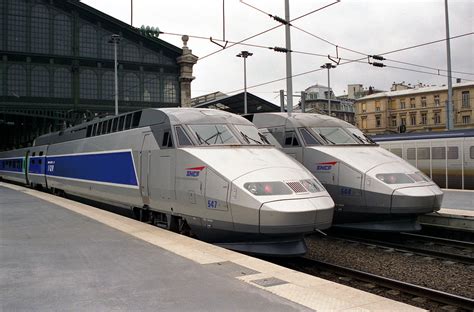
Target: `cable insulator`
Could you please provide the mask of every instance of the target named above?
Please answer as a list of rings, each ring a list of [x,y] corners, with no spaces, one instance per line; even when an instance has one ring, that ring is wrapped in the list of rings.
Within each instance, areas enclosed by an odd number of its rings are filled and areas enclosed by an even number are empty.
[[[273,19],[285,25],[289,24],[289,22],[288,22],[284,19],[277,16],[272,16]]]
[[[372,58],[376,60],[382,60],[380,61],[386,60],[385,58],[379,55],[371,55]]]
[[[376,67],[384,67],[387,66],[382,63],[377,62],[373,62],[372,65]]]
[[[289,51],[288,49],[281,47],[275,47],[272,49],[276,52],[288,53]]]

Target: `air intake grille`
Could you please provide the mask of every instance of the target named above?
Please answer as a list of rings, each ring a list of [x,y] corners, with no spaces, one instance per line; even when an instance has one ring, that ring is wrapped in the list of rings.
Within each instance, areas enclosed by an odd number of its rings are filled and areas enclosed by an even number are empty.
[[[304,187],[300,182],[287,182],[286,184],[296,193],[302,193],[307,192],[307,191]]]

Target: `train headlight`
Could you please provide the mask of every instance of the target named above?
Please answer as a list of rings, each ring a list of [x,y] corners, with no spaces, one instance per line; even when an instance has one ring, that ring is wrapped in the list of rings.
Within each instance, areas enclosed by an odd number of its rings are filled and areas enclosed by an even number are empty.
[[[301,180],[302,185],[310,192],[313,193],[320,192],[325,190],[323,186],[316,180],[312,179],[307,179],[309,180]]]
[[[405,184],[414,183],[414,180],[410,178],[407,174],[403,173],[387,173],[385,174],[376,174],[376,178],[382,181],[387,184]]]
[[[244,188],[254,195],[260,196],[261,195],[288,195],[294,193],[282,182],[250,182],[244,184]]]

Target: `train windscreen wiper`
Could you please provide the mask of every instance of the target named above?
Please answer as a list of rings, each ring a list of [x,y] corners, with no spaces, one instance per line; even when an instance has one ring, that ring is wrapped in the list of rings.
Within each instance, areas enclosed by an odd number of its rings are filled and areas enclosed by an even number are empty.
[[[336,143],[327,138],[326,136],[319,132],[318,134],[319,134],[321,138],[322,138],[328,143],[335,145]]]
[[[240,132],[240,133],[244,138],[247,142],[249,145],[251,140],[252,141],[260,145],[263,143],[259,141],[252,138],[245,134],[241,131]]]

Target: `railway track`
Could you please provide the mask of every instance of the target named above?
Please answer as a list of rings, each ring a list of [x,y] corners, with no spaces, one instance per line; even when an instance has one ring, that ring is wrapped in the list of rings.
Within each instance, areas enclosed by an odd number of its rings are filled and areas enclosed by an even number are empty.
[[[343,234],[335,232],[330,234],[330,238],[343,240],[356,243],[360,243],[374,246],[394,249],[396,251],[404,253],[409,252],[422,256],[433,257],[450,261],[454,261],[468,265],[474,265],[474,257],[471,255],[474,251],[474,243],[423,235],[407,233],[400,233],[400,235],[396,237],[390,236],[377,239],[372,237],[358,236],[354,234]],[[422,243],[422,248],[418,245],[413,243],[414,240]],[[427,247],[436,247],[434,248],[425,248]]]
[[[369,273],[308,258],[303,257],[299,258],[294,258],[290,260],[278,260],[279,264],[294,268],[309,274],[314,274],[315,267],[319,270],[332,272],[339,276],[342,275],[361,282],[374,284],[380,287],[398,291],[402,294],[411,296],[412,298],[419,297],[426,299],[438,307],[445,307],[461,309],[469,311],[474,310],[474,300],[469,298],[464,297],[420,286],[400,281]],[[428,304],[424,304],[423,307],[428,307]],[[407,303],[413,304],[412,301]]]

